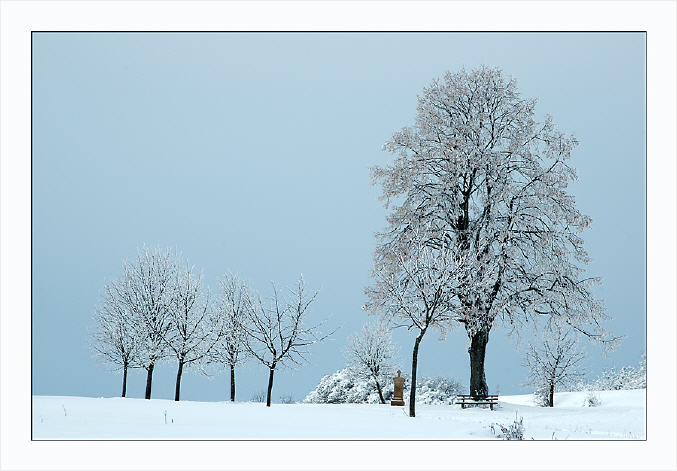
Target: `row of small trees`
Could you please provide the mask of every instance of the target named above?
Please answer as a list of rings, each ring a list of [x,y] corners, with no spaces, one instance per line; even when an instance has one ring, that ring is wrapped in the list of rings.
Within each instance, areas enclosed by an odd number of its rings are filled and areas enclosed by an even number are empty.
[[[154,367],[160,362],[172,357],[177,361],[175,400],[180,400],[181,379],[184,369],[192,366],[223,365],[230,370],[230,400],[235,401],[235,367],[249,358],[254,358],[269,369],[266,406],[270,405],[275,370],[286,364],[301,364],[305,359],[310,345],[327,337],[320,334],[320,324],[306,325],[310,307],[318,295],[317,291],[308,294],[302,276],[294,288],[283,293],[273,284],[271,298],[266,302],[234,274],[227,274],[220,280],[218,292],[214,300],[197,271],[170,250],[143,248],[133,262],[124,262],[122,276],[106,285],[95,315],[96,329],[92,348],[101,359],[123,370],[122,397],[126,395],[128,369],[143,368],[147,373],[145,398],[150,400]]]

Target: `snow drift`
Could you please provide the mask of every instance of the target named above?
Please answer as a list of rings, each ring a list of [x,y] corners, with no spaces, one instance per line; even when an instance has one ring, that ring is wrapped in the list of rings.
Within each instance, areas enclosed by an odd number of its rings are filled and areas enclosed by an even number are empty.
[[[511,424],[519,417],[523,418],[524,439],[645,439],[645,404],[646,390],[596,391],[600,406],[584,408],[586,392],[566,392],[557,394],[554,409],[535,406],[533,395],[501,396],[498,410],[475,408],[463,409],[455,405],[420,405],[416,418],[407,417],[406,407],[375,404],[274,404],[269,409],[262,403],[173,401],[159,399],[97,398],[58,396],[33,396],[32,430],[34,439],[307,439],[496,439],[491,424]]]

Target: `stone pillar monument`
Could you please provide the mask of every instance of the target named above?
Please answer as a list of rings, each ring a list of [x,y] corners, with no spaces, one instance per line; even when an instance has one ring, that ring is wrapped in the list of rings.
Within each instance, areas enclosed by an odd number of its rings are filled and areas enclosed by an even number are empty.
[[[391,406],[404,406],[405,404],[403,398],[403,390],[404,386],[405,378],[401,377],[401,372],[399,369],[397,372],[397,377],[393,377],[394,387],[394,392],[393,397],[391,401]]]

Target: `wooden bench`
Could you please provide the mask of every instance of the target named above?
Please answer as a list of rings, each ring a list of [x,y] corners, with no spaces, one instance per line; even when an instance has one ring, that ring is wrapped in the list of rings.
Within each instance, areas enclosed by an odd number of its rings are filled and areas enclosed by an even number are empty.
[[[498,395],[475,396],[469,395],[457,395],[455,399],[455,404],[460,404],[464,410],[467,406],[482,406],[489,405],[492,411],[494,406],[498,404]]]

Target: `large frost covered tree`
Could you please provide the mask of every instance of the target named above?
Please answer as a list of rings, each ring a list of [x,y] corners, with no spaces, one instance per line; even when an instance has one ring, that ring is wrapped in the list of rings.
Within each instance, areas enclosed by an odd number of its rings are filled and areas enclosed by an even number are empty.
[[[210,354],[211,361],[227,367],[230,371],[230,400],[235,402],[235,367],[246,359],[248,353],[247,346],[247,332],[245,328],[250,317],[253,305],[249,289],[245,283],[233,274],[227,274],[220,282],[220,289],[215,308],[215,316],[221,328],[219,337],[214,348]]]
[[[320,324],[308,325],[307,320],[310,306],[317,299],[318,291],[307,295],[304,281],[301,276],[295,289],[291,290],[289,300],[285,300],[274,285],[270,306],[266,306],[260,298],[253,299],[253,308],[248,310],[248,317],[245,328],[247,335],[247,349],[251,355],[269,369],[266,406],[270,407],[275,368],[291,364],[300,365],[306,360],[309,346],[326,338],[328,335],[320,336]]]
[[[96,329],[93,335],[93,343],[92,347],[97,356],[104,362],[112,365],[116,368],[121,368],[123,373],[121,397],[126,397],[128,369],[135,366],[133,362],[138,346],[138,340],[134,328],[134,320],[125,300],[121,288],[124,284],[124,280],[114,280],[106,285],[100,302],[96,309],[94,318],[96,325]]]
[[[385,399],[383,395],[383,384],[389,380],[394,371],[392,361],[396,351],[392,341],[392,335],[389,329],[382,323],[371,322],[364,325],[360,333],[351,337],[346,351],[348,359],[359,376],[374,383],[381,403],[385,405]]]
[[[386,252],[407,252],[414,228],[426,227],[425,241],[428,246],[450,248],[467,265],[460,287],[448,287],[458,306],[448,312],[450,322],[463,324],[469,338],[470,376],[470,394],[483,395],[488,393],[484,370],[485,353],[490,331],[498,318],[517,332],[533,319],[545,316],[586,336],[605,342],[610,341],[600,324],[606,317],[602,303],[594,297],[591,287],[598,279],[585,277],[583,266],[589,260],[580,234],[592,221],[576,208],[574,197],[567,192],[567,185],[577,177],[569,158],[578,141],[557,129],[549,116],[539,123],[535,117],[535,100],[521,97],[514,79],[505,77],[499,68],[481,67],[475,70],[448,73],[425,88],[419,97],[415,124],[394,134],[383,148],[396,156],[393,163],[372,169],[373,181],[381,185],[383,198],[392,211],[388,218],[389,228],[379,235],[376,260]]]

